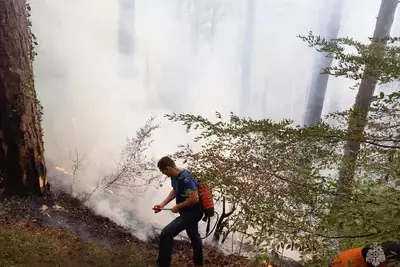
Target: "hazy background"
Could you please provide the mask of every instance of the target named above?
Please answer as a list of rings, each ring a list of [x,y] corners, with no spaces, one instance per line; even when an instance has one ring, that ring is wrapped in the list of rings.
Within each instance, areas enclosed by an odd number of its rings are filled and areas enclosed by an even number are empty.
[[[117,157],[128,136],[133,136],[151,114],[161,116],[166,113],[181,112],[212,116],[216,110],[226,114],[231,111],[259,118],[283,119],[289,118],[300,124],[303,118],[316,52],[295,36],[306,35],[311,30],[318,34],[328,21],[332,6],[333,0],[254,0],[252,50],[248,59],[251,65],[248,92],[241,92],[240,70],[245,42],[245,0],[168,0],[135,0],[133,10],[129,12],[130,1],[104,0],[32,0],[33,30],[39,41],[35,63],[36,87],[44,108],[44,124],[46,156],[55,164],[68,170],[71,165],[67,150],[76,148],[82,153],[86,153],[91,163],[84,173],[83,188],[89,188],[108,171],[114,167],[110,154]],[[136,227],[144,239],[148,225],[162,226],[172,218],[172,214],[164,213],[155,216],[150,208],[165,197],[170,188],[165,186],[158,190],[153,189],[140,198],[115,205],[112,200],[104,199],[96,203],[96,210],[120,223]],[[381,0],[347,0],[343,9],[340,36],[349,36],[365,42],[373,32]],[[189,142],[190,138],[179,125],[160,120],[163,127],[156,132],[153,152],[157,158],[176,151],[178,144]],[[348,89],[353,83],[342,79],[330,78],[324,109],[324,113],[347,108],[353,103],[356,92]],[[212,5],[217,11],[213,29],[210,24],[210,14],[203,8]],[[400,24],[397,18],[393,28],[393,35],[400,35]],[[126,6],[121,14],[119,3]],[[137,220],[125,214],[129,211]]]

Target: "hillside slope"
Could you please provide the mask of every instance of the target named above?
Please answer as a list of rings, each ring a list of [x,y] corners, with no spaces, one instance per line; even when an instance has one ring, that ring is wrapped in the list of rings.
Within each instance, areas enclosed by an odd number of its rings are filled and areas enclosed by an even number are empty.
[[[38,197],[22,198],[15,197],[3,200],[0,204],[0,243],[3,247],[0,251],[0,266],[15,267],[57,266],[62,267],[83,266],[114,267],[134,266],[138,267],[151,265],[156,258],[157,246],[157,238],[144,242],[134,237],[125,229],[117,225],[108,219],[95,214],[89,209],[83,206],[75,199],[66,194],[60,194],[57,199],[51,197],[43,198]],[[207,266],[244,266],[248,265],[248,260],[235,256],[225,256],[211,248],[205,248],[205,255]],[[190,266],[191,249],[189,243],[176,241],[174,249],[174,266]]]
[[[2,248],[0,252],[0,266],[13,267],[73,267],[77,266],[100,267],[126,267],[130,266],[139,267],[146,267],[154,262],[156,258],[158,241],[156,236],[151,240],[144,242],[136,238],[126,229],[116,224],[107,218],[97,215],[78,201],[67,194],[62,193],[56,197],[37,197],[23,198],[15,197],[4,199],[0,202],[0,243]],[[230,267],[239,267],[250,266],[249,259],[233,255],[227,256],[211,247],[205,246],[205,256],[206,266],[214,267],[219,266]],[[179,267],[190,266],[192,252],[190,245],[185,241],[176,240],[174,245],[173,266]],[[294,263],[285,262],[281,267],[300,266]]]

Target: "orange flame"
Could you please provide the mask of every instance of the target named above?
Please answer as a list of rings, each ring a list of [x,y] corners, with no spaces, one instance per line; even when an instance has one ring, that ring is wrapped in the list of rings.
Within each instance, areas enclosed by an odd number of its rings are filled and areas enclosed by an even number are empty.
[[[263,267],[274,267],[272,264],[266,261],[265,261],[260,265]]]
[[[60,172],[64,174],[69,175],[69,173],[68,172],[63,169],[65,168],[57,167],[54,169],[58,172]]]
[[[274,267],[272,264],[266,261],[265,260],[262,264],[262,266],[267,267]]]

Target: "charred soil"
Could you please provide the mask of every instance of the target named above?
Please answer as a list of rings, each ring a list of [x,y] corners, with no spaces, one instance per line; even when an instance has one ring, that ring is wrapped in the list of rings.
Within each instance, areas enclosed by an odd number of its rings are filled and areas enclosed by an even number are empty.
[[[0,253],[0,266],[15,267],[57,266],[62,267],[82,266],[117,267],[132,266],[139,267],[152,265],[156,258],[158,243],[158,237],[156,236],[146,242],[140,240],[132,235],[129,230],[118,225],[109,219],[95,214],[92,210],[83,205],[76,199],[62,192],[56,197],[52,196],[40,197],[14,197],[3,199],[0,204],[0,242],[2,246]],[[234,255],[225,255],[214,248],[205,246],[205,252],[206,266],[250,266],[248,259]],[[179,267],[190,266],[192,254],[190,244],[185,241],[176,240],[174,245],[173,266]]]

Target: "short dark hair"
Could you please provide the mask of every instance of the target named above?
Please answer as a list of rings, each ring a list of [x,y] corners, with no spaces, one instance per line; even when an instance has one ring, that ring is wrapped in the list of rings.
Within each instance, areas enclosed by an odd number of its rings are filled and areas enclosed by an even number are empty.
[[[157,166],[160,170],[164,170],[168,168],[168,167],[175,168],[176,166],[175,162],[170,157],[166,156],[163,157],[158,161]]]

